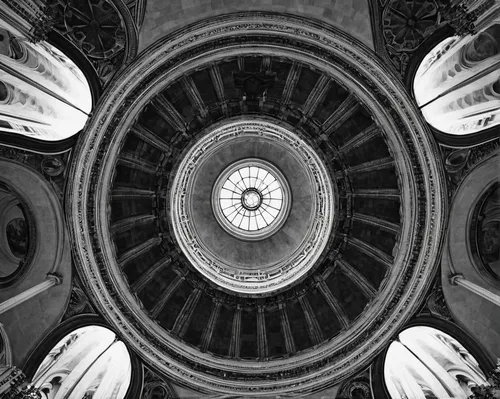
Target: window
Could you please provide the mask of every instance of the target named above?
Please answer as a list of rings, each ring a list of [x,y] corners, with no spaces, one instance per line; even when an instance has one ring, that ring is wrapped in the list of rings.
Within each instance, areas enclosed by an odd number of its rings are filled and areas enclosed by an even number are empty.
[[[500,124],[500,23],[498,21],[474,36],[467,36],[462,38],[457,36],[446,39],[429,52],[420,65],[416,73],[413,86],[414,95],[418,105],[427,121],[435,128],[445,133],[457,135],[465,135],[478,132]]]
[[[87,121],[92,105],[92,98],[89,85],[81,70],[66,56],[53,46],[45,42],[31,43],[15,36],[0,26],[0,132],[14,133],[47,141],[58,141],[69,137],[80,131]]]
[[[384,378],[388,391],[393,399],[409,398],[414,399],[439,399],[456,398],[467,399],[472,393],[470,388],[477,385],[488,384],[485,376],[474,357],[456,340],[447,334],[434,328],[423,326],[415,326],[407,329],[400,333],[395,341],[391,343],[386,355],[384,367]]]
[[[113,332],[106,328],[99,326],[87,326],[75,330],[67,335],[55,345],[39,366],[32,380],[32,384],[41,391],[43,399],[59,399],[70,397],[74,399],[123,399],[130,385],[131,373],[131,363],[129,353],[123,342],[119,340]]]

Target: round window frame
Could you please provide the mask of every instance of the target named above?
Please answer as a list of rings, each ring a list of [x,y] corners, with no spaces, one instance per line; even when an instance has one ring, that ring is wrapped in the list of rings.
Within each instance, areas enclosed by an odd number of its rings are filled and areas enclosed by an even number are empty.
[[[415,78],[418,69],[430,51],[447,39],[455,36],[455,30],[448,25],[444,25],[438,29],[430,36],[423,41],[409,60],[403,80],[405,86],[412,97],[416,101],[414,90]],[[496,139],[500,133],[500,126],[494,126],[478,132],[462,135],[457,135],[444,132],[437,129],[426,120],[428,126],[436,139],[441,142],[451,147],[464,148],[488,142]]]
[[[118,332],[103,319],[99,316],[94,314],[79,314],[68,319],[57,325],[46,334],[42,341],[38,343],[28,355],[25,360],[22,369],[28,381],[31,381],[41,363],[53,348],[56,345],[65,337],[76,330],[84,327],[97,326],[106,328],[114,333],[125,345],[130,359],[131,367],[131,373],[129,387],[123,399],[135,399],[141,396],[143,388],[144,371],[141,361],[137,356],[121,338]]]
[[[287,179],[276,166],[269,162],[258,158],[245,158],[230,165],[219,175],[214,184],[212,190],[211,199],[212,211],[218,223],[225,231],[238,239],[245,241],[260,241],[270,237],[280,230],[287,220],[292,204],[292,194]],[[234,172],[243,168],[253,166],[258,167],[265,170],[271,174],[279,183],[283,193],[283,198],[282,205],[277,215],[269,225],[259,230],[244,230],[233,225],[224,214],[220,205],[220,193],[225,183]]]
[[[451,321],[436,318],[436,317],[426,315],[417,317],[398,330],[394,337],[377,357],[372,364],[370,368],[370,379],[373,396],[378,399],[393,399],[390,394],[386,385],[384,373],[385,363],[389,347],[403,331],[413,327],[430,327],[438,330],[448,335],[459,342],[475,359],[478,363],[481,370],[486,376],[494,369],[495,365],[492,359],[480,344],[462,328]]]

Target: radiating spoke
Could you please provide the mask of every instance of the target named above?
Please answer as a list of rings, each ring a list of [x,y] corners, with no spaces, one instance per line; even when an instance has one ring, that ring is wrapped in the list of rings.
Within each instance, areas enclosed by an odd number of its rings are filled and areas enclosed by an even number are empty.
[[[232,225],[240,229],[248,231],[257,231],[266,228],[276,219],[283,205],[283,191],[280,183],[272,173],[260,166],[244,166],[233,172],[222,186],[219,196],[219,205],[223,214]]]

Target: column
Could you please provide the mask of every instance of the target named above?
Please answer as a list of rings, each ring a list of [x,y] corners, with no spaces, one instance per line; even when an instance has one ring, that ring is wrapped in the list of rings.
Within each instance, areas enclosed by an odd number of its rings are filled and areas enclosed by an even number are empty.
[[[239,357],[240,353],[240,345],[241,323],[241,318],[242,310],[241,305],[237,305],[237,307],[234,314],[232,327],[231,342],[230,340],[229,355],[231,357]]]
[[[210,344],[215,327],[221,307],[222,303],[219,299],[215,299],[213,308],[208,322],[203,332],[201,340],[201,350],[206,351]]]
[[[31,298],[45,291],[54,286],[58,285],[62,283],[62,277],[61,277],[54,273],[48,273],[45,281],[7,300],[0,304],[0,314],[1,314],[9,310]]]
[[[460,286],[465,288],[470,291],[486,299],[496,305],[500,307],[500,296],[480,286],[465,279],[462,274],[455,274],[450,277],[450,281],[452,285]]]
[[[258,339],[257,341],[259,358],[264,358],[268,357],[268,348],[266,331],[265,318],[265,308],[259,305],[257,315],[257,335]]]
[[[286,353],[295,353],[296,351],[294,340],[291,330],[287,312],[286,311],[286,305],[280,301],[278,304],[279,308],[279,312],[282,331],[283,336],[285,340]]]

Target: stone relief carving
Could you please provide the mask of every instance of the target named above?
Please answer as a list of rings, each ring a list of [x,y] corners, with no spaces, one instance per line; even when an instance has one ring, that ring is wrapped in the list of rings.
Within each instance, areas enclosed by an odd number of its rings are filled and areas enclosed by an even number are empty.
[[[371,16],[374,23],[380,20],[382,29],[375,32],[376,45],[384,48],[390,61],[400,75],[404,76],[410,59],[425,39],[432,35],[436,30],[446,25],[451,26],[458,35],[473,33],[475,28],[474,24],[478,17],[493,5],[494,1],[487,0],[473,12],[469,12],[466,6],[462,4],[450,5],[448,1],[438,0],[417,0],[410,2],[406,0],[375,0],[379,15]]]
[[[129,62],[137,53],[138,40],[137,35],[137,29],[129,9],[122,1],[102,0],[91,2],[80,0],[48,0],[49,5],[54,23],[54,29],[60,33],[77,46],[88,58],[94,66],[103,84],[107,83],[113,74],[125,63]]]
[[[450,201],[451,200],[460,183],[464,178],[474,167],[476,165],[493,154],[500,146],[500,140],[498,139],[477,146],[460,149],[455,149],[443,146],[440,146],[442,159],[444,160],[444,166],[447,173],[447,177],[449,190],[448,193]]]
[[[14,21],[18,28],[30,41],[37,42],[47,39],[48,32],[52,29],[54,21],[53,20],[51,14],[47,9],[45,1],[19,0],[2,0],[4,11],[7,17],[6,19]]]
[[[159,377],[152,371],[146,367],[144,367],[144,385],[141,398],[144,399],[170,399],[179,398],[174,388],[170,384]]]
[[[430,294],[427,299],[426,304],[428,309],[432,316],[443,319],[448,320],[452,320],[452,316],[447,306],[442,289],[441,285],[437,285],[434,289]]]
[[[336,399],[372,399],[369,376],[367,372],[366,372],[344,383],[339,392]]]
[[[24,373],[18,368],[14,366],[0,364],[0,396],[4,399],[42,399],[39,390],[29,384]]]
[[[55,177],[60,175],[64,171],[65,167],[64,161],[58,156],[46,156],[41,162],[41,167],[44,173],[51,177]]]
[[[87,296],[83,290],[74,282],[70,296],[70,300],[67,308],[63,317],[63,321],[64,320],[78,314],[83,313],[85,310],[94,312],[90,304]]]
[[[412,51],[419,45],[421,41],[435,30],[439,20],[438,6],[435,0],[418,0],[411,3],[399,0],[391,0],[384,6],[383,13],[383,34],[388,46],[398,52],[408,51]]]
[[[70,152],[68,151],[62,154],[47,156],[18,149],[0,146],[0,157],[6,158],[15,161],[22,163],[38,172],[50,183],[53,189],[57,194],[62,203],[66,174],[67,170],[65,165],[69,162],[70,156]]]

